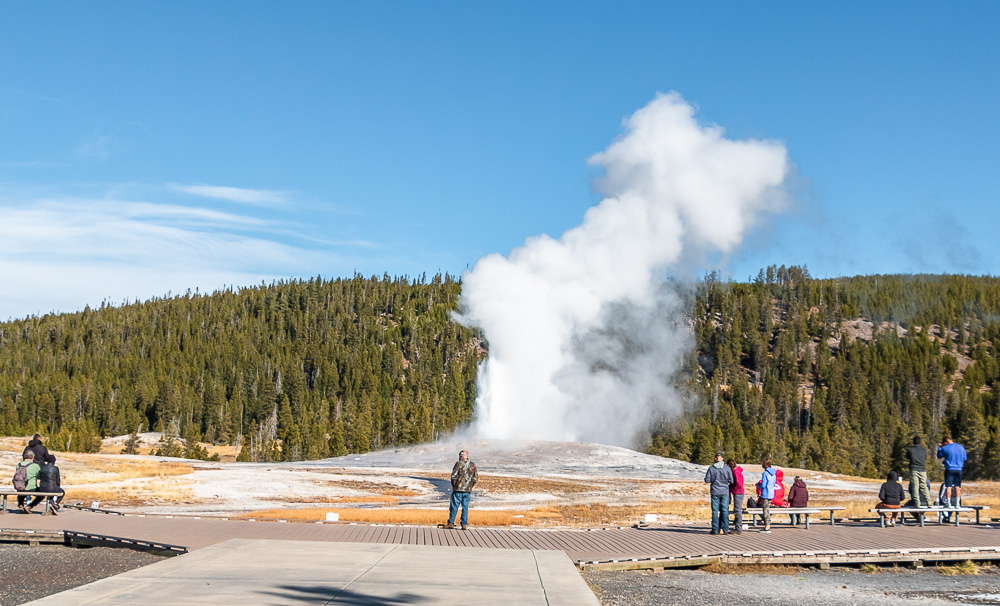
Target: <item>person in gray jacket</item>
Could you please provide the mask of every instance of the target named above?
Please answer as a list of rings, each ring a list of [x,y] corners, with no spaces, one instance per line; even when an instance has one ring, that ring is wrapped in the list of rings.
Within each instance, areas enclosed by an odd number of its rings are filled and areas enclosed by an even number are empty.
[[[716,453],[715,458],[715,463],[706,470],[705,482],[710,484],[710,488],[712,515],[712,529],[710,535],[729,534],[729,520],[728,515],[730,486],[734,481],[732,470],[724,462],[724,457],[723,453]]]

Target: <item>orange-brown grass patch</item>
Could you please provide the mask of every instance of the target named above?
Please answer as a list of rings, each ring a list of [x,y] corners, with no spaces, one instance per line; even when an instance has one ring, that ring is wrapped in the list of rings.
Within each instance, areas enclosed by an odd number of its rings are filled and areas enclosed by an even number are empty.
[[[352,496],[336,497],[314,496],[296,496],[292,495],[271,499],[269,500],[293,503],[320,503],[343,504],[394,504],[398,503],[398,499],[389,496],[377,495]]]
[[[447,521],[447,510],[422,509],[370,509],[340,508],[304,508],[300,509],[271,509],[251,512],[237,516],[242,518],[265,519],[281,519],[303,521],[320,521],[325,519],[328,512],[338,513],[340,521],[385,524],[437,525]],[[469,514],[469,525],[486,526],[508,526],[524,522],[521,518],[515,518],[516,511],[471,510]]]
[[[480,475],[476,488],[487,492],[511,494],[529,493],[564,494],[575,494],[600,490],[602,486],[592,483],[550,479],[541,479],[486,475]]]
[[[571,494],[597,491],[607,487],[593,482],[544,478],[529,478],[483,474],[479,474],[479,479],[475,489],[495,493],[515,494],[522,493],[540,493]],[[450,480],[450,474],[422,473],[417,479]]]
[[[382,496],[397,497],[411,497],[418,496],[422,493],[414,490],[402,489],[398,489],[396,490],[386,490],[382,492]]]
[[[344,489],[366,492],[386,494],[392,491],[396,491],[401,490],[397,484],[386,482],[380,482],[353,480],[320,480],[315,482],[316,484]]]
[[[610,506],[601,504],[553,506],[535,508],[528,510],[481,510],[473,509],[470,513],[470,523],[475,525],[498,526],[515,525],[537,527],[589,527],[606,525],[633,524],[646,513],[658,513],[665,516],[677,514],[678,508],[672,504],[660,503],[646,506]],[[299,508],[293,509],[272,509],[247,513],[240,517],[271,519],[324,520],[326,512],[338,512],[342,521],[423,525],[441,523],[444,516],[444,510],[397,508],[363,509],[359,508]],[[709,509],[707,505],[686,504],[690,512],[697,513],[699,519],[708,519]]]

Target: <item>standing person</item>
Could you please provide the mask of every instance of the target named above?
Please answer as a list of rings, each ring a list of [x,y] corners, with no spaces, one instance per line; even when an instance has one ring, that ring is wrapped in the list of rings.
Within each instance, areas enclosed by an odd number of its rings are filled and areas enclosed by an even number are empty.
[[[716,453],[714,464],[707,469],[704,482],[710,483],[710,490],[712,517],[710,534],[715,535],[720,534],[720,528],[722,534],[728,534],[729,530],[728,515],[730,486],[734,481],[732,470],[725,465],[723,453]]]
[[[961,491],[962,473],[967,456],[966,451],[963,446],[954,442],[950,437],[945,439],[944,443],[939,445],[937,452],[937,459],[944,459],[945,473],[945,484],[950,490],[948,505],[952,507],[960,507],[961,497]]]
[[[777,483],[776,474],[770,457],[765,456],[762,460],[763,471],[762,475],[759,505],[762,509],[762,516],[764,527],[760,532],[767,533],[771,533],[770,522],[770,504],[775,495],[775,490]]]
[[[34,453],[34,462],[40,465],[45,461],[48,454],[47,448],[43,445],[40,434],[35,433],[24,450],[24,454],[30,451]]]
[[[903,506],[904,509],[913,507],[916,508],[929,508],[934,504],[930,501],[926,501],[922,498],[920,489],[914,485],[911,480],[906,491],[910,494],[910,498]],[[925,483],[926,494],[929,496],[931,489],[930,481]],[[920,516],[914,512],[910,514],[914,521],[919,521]],[[906,517],[906,513],[900,513],[900,519],[901,523],[905,523]]]
[[[461,519],[461,529],[466,531],[468,523],[468,515],[472,489],[478,481],[478,474],[476,464],[470,461],[468,451],[462,450],[459,454],[459,459],[454,465],[451,476],[451,481],[453,490],[450,503],[449,520],[444,528],[455,529],[455,519],[460,506],[462,510]]]
[[[57,497],[51,497],[52,501],[51,512],[56,516],[65,493],[61,486],[61,482],[59,468],[55,465],[56,459],[54,455],[49,454],[44,462],[40,467],[38,478],[39,492],[43,492],[62,493]],[[40,496],[35,498],[29,507],[34,507],[47,497]]]
[[[743,471],[742,467],[738,466],[734,459],[730,458],[727,462],[727,466],[730,468],[733,475],[733,481],[730,485],[730,502],[732,503],[735,529],[732,534],[741,534],[743,527],[742,519],[743,501],[745,492]]]
[[[26,449],[23,454],[23,460],[17,465],[13,481],[13,485],[16,491],[20,492],[25,491],[30,492],[37,491],[38,487],[37,478],[38,480],[39,466],[34,461],[34,452]],[[24,505],[27,497],[19,495],[17,498],[18,509],[24,513],[31,513],[31,506]]]
[[[881,485],[878,497],[880,502],[876,507],[880,509],[900,509],[905,495],[902,485],[897,482],[898,474],[894,471],[890,471],[887,477],[887,481]],[[895,522],[898,514],[894,511],[888,520],[884,522],[886,526],[895,526]],[[882,514],[883,519],[887,518],[887,514]]]
[[[788,494],[788,506],[794,508],[803,508],[808,507],[808,490],[801,476],[795,476],[793,484]],[[794,525],[799,525],[801,514],[790,514],[791,522]]]
[[[918,508],[923,508],[925,502],[928,507],[931,502],[930,493],[926,469],[926,462],[927,452],[919,435],[913,438],[912,446],[908,448],[905,455],[909,465],[911,490],[919,490],[919,499],[916,492],[911,493]]]

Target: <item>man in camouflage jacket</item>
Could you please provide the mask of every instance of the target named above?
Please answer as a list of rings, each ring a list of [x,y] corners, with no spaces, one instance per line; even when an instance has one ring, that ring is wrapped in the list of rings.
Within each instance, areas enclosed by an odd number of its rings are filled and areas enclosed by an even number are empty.
[[[468,523],[468,514],[472,488],[478,481],[477,465],[469,460],[469,456],[467,450],[462,450],[459,454],[459,459],[454,465],[451,476],[452,490],[448,522],[444,528],[455,529],[455,519],[460,506],[462,510],[461,521],[461,529],[466,531]]]

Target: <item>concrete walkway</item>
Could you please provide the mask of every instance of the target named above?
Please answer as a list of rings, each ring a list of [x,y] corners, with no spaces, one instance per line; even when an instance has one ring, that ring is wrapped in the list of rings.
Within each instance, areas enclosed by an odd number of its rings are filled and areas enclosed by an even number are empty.
[[[35,601],[32,605],[212,605],[329,604],[333,605],[474,604],[598,606],[599,602],[563,551],[483,549],[479,548],[249,539],[233,539]]]

